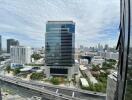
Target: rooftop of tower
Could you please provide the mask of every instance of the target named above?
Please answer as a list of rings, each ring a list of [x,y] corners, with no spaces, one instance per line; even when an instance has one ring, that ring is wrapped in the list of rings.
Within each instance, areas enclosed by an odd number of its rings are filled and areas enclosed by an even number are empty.
[[[73,21],[47,21],[48,24],[75,24],[75,22]]]

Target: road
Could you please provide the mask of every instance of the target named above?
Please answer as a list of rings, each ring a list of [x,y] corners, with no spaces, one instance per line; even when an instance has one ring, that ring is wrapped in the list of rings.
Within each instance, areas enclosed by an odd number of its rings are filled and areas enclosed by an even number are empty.
[[[0,80],[3,81],[8,82],[12,84],[15,84],[22,87],[28,88],[32,90],[39,91],[37,92],[48,94],[46,95],[50,96],[50,99],[54,98],[59,98],[59,100],[104,100],[106,99],[106,95],[102,93],[96,93],[89,91],[85,91],[83,90],[70,88],[57,86],[55,85],[51,85],[35,82],[37,81],[26,81],[16,77],[9,77],[1,75],[0,76]],[[56,100],[58,99],[54,99]]]

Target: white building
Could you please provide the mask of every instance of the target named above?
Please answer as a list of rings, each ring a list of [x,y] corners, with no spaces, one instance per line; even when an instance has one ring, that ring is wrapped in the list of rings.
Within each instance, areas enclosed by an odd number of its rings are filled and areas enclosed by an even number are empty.
[[[13,65],[22,64],[20,65],[24,64],[28,64],[31,63],[31,57],[32,51],[30,47],[20,46],[11,46],[10,50],[11,52],[10,51],[11,57],[11,66]]]
[[[98,54],[98,56],[101,56],[102,58],[106,58],[106,52],[108,51],[103,52],[105,51],[99,51]]]
[[[112,52],[106,52],[106,59],[111,59],[118,60],[119,53],[117,51],[116,53]]]
[[[106,52],[102,51],[104,52],[100,51],[102,52],[98,52],[98,55],[102,57],[102,58],[111,59],[118,60],[119,53],[117,52],[110,52],[104,51]]]
[[[84,87],[89,87],[88,81],[84,78],[80,78],[81,85]]]
[[[97,65],[101,65],[102,67],[102,64],[105,60],[101,58],[103,57],[99,56],[94,56],[91,62],[93,63],[91,64]]]
[[[87,59],[80,59],[80,64],[87,65],[89,63]]]

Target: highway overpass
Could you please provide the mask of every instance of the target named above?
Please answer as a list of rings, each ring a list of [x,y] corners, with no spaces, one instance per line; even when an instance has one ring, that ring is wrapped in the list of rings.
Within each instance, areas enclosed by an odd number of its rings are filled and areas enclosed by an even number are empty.
[[[85,91],[83,90],[70,88],[57,86],[55,85],[49,85],[41,83],[39,83],[35,81],[26,81],[16,77],[9,77],[1,75],[0,76],[0,81],[6,82],[12,84],[22,87],[32,90],[34,90],[40,93],[41,94],[45,95],[45,97],[46,97],[50,100],[106,100],[106,95],[102,93],[97,93],[89,91]]]

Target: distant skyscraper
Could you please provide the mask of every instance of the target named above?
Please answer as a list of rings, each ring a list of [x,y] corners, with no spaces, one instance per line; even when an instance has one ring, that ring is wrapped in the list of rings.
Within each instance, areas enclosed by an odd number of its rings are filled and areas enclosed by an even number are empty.
[[[83,51],[84,49],[83,45],[80,45],[80,50]]]
[[[10,53],[10,47],[13,46],[19,46],[19,41],[12,39],[7,39],[7,53]]]
[[[2,51],[2,36],[0,34],[0,55]]]
[[[103,51],[103,47],[99,42],[98,47],[98,51]]]
[[[103,49],[103,47],[99,42],[98,47],[98,51],[102,51]]]
[[[70,78],[74,73],[73,69],[74,63],[75,44],[75,23],[72,21],[48,21],[46,25],[46,30],[45,47],[45,60],[47,67],[47,71],[46,71],[48,76],[53,75],[65,75],[69,77]]]
[[[10,50],[11,56],[11,63],[14,64],[27,64],[31,62],[31,57],[32,51],[30,47],[20,46],[11,46],[11,50],[10,48],[11,52]]]
[[[43,54],[45,50],[44,47],[42,47],[41,52]]]
[[[107,43],[104,48],[106,50],[108,50],[109,47]]]

